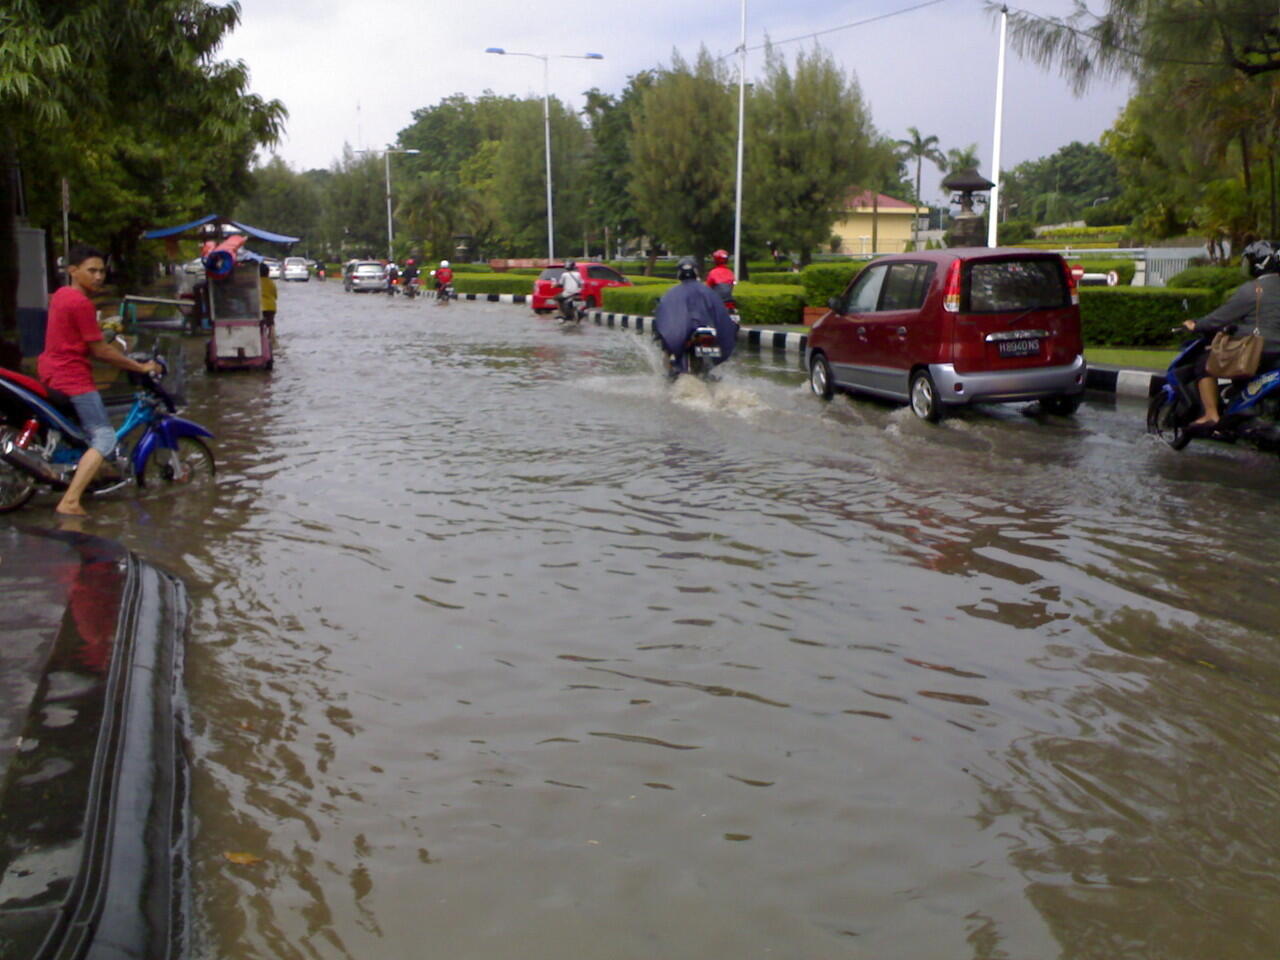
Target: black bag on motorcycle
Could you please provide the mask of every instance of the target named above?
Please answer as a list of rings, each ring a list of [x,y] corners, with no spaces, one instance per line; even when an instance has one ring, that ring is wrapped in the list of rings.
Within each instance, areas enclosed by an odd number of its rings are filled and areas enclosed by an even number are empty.
[[[1210,346],[1210,355],[1206,364],[1206,373],[1211,376],[1230,379],[1255,376],[1258,370],[1264,346],[1264,340],[1256,326],[1251,334],[1240,337],[1232,337],[1225,330],[1215,334]],[[1261,288],[1256,286],[1256,291],[1260,306]]]

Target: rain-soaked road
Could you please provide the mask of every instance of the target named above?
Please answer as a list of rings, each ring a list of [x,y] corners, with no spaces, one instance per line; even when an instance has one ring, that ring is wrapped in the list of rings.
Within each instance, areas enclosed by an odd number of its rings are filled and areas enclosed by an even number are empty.
[[[517,306],[388,302],[317,283],[281,286],[280,358],[274,373],[193,378],[190,415],[216,432],[221,482],[207,498],[123,496],[95,506],[90,529],[186,576],[195,602],[187,676],[194,717],[196,956],[211,958],[407,958],[639,960],[713,958],[1274,958],[1280,951],[1280,679],[1274,546],[1280,536],[1280,463],[1242,450],[1169,452],[1143,436],[1141,406],[1098,398],[1071,421],[1002,408],[927,427],[905,410],[841,397],[824,409],[783,357],[740,355],[715,391],[666,387],[646,340],[626,330],[561,329]],[[51,523],[47,499],[18,522]],[[232,865],[224,852],[252,853],[261,863]]]

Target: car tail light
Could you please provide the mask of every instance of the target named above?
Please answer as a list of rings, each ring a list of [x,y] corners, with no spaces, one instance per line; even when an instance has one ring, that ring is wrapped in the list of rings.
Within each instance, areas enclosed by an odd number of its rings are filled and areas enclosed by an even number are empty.
[[[943,305],[945,311],[955,313],[960,310],[961,291],[961,260],[954,260],[948,270],[944,292]]]
[[[1083,275],[1084,271],[1083,267],[1069,267],[1067,272],[1068,276],[1068,288],[1072,305],[1079,305],[1079,280]]]

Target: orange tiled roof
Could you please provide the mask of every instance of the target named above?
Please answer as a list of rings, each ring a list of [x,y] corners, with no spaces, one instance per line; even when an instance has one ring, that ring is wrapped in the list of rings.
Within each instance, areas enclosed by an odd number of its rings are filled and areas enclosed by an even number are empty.
[[[845,200],[845,209],[850,210],[862,208],[871,208],[873,204],[873,193],[870,189],[849,195]],[[883,209],[900,209],[911,210],[916,206],[907,201],[902,200],[880,193],[878,197],[878,208]]]

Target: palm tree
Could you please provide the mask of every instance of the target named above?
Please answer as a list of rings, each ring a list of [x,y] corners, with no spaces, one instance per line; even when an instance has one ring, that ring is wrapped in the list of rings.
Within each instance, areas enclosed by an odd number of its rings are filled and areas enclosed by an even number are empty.
[[[939,137],[931,135],[924,138],[916,127],[912,126],[907,128],[911,138],[896,141],[906,159],[914,159],[916,163],[915,192],[915,202],[917,209],[920,204],[922,163],[927,159],[943,170],[946,159],[937,146]],[[912,236],[913,248],[918,247],[918,210],[913,216],[913,227]]]
[[[980,162],[977,144],[975,143],[963,148],[953,148],[946,151],[945,170],[949,174],[972,168],[976,169]]]

